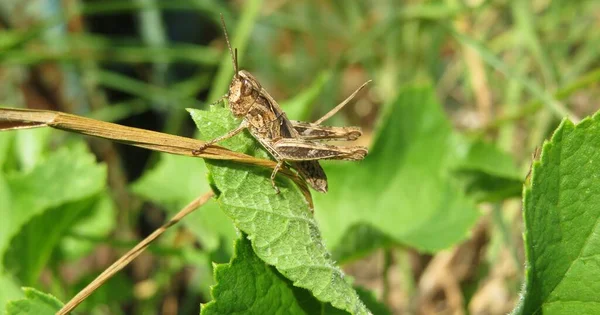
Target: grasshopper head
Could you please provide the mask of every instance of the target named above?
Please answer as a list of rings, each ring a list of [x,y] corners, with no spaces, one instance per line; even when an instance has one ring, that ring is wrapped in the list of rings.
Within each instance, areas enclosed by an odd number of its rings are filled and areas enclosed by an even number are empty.
[[[260,83],[248,72],[244,70],[239,70],[238,62],[237,49],[232,49],[227,30],[222,13],[221,15],[221,21],[227,45],[232,61],[235,73],[229,88],[228,95],[229,107],[235,117],[243,117],[248,113],[260,95],[262,89]]]
[[[239,70],[234,76],[230,85],[228,96],[229,106],[234,116],[239,117],[245,116],[255,103],[260,94],[262,88],[259,82],[248,72],[244,70]]]

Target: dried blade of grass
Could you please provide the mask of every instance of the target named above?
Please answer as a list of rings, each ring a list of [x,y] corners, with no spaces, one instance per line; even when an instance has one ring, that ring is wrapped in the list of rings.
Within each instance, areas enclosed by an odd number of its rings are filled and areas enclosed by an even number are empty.
[[[517,111],[503,115],[492,121],[487,125],[471,132],[473,136],[479,136],[484,133],[491,131],[505,124],[510,123],[523,118],[529,115],[536,113],[539,109],[543,108],[543,101],[539,100],[534,100],[520,107]],[[580,77],[573,82],[561,88],[552,96],[558,100],[563,100],[571,96],[576,92],[588,87],[599,82],[600,80],[600,68],[596,68]]]
[[[63,315],[69,313],[116,273],[121,270],[142,253],[154,240],[160,236],[170,227],[176,224],[184,217],[192,212],[196,209],[204,204],[214,196],[214,192],[211,191],[197,198],[187,205],[168,221],[139,243],[111,265],[107,268],[89,284],[77,294],[60,309],[56,314]]]
[[[202,146],[205,142],[200,140],[126,126],[92,119],[76,115],[53,111],[9,108],[0,108],[0,131],[44,127],[48,127],[116,141],[135,146],[162,152],[193,157],[199,157],[207,159],[226,160],[269,168],[273,169],[277,164],[273,161],[265,159],[260,159],[215,145],[210,145],[201,153],[193,156],[192,151]],[[284,169],[279,172],[291,178],[298,185],[312,209],[313,205],[311,194],[305,181],[289,169]]]
[[[527,77],[518,75],[513,69],[508,66],[492,52],[476,40],[460,32],[450,25],[444,24],[440,24],[461,44],[471,48],[480,55],[481,59],[497,71],[519,83],[535,97],[541,101],[557,118],[561,119],[568,116],[574,123],[582,120],[567,108],[551,94],[544,89],[533,80]]]
[[[24,109],[0,108],[0,130],[31,128],[48,126],[54,128],[112,140],[144,148],[181,155],[194,156],[191,151],[204,143],[203,141],[120,125],[60,112]],[[211,146],[197,156],[204,158],[230,160],[267,167],[275,163],[255,158],[217,146]]]

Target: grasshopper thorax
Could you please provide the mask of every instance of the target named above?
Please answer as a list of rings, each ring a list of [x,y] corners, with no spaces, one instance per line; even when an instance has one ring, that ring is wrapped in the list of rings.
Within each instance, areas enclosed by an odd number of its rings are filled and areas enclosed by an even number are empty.
[[[230,85],[228,99],[230,109],[235,117],[242,117],[247,114],[255,103],[260,94],[262,88],[259,82],[248,72],[244,70],[240,70],[237,74],[235,74]]]

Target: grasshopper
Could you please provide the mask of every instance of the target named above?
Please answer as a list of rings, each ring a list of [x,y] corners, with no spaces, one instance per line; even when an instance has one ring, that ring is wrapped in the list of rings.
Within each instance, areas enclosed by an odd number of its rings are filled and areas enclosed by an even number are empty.
[[[351,100],[369,81],[360,87],[345,100],[328,113],[314,123],[289,120],[283,110],[252,74],[245,70],[240,70],[238,66],[237,49],[233,50],[230,43],[223,16],[221,14],[221,21],[234,69],[234,74],[227,93],[216,102],[227,99],[232,114],[237,118],[242,118],[240,125],[226,134],[207,142],[192,153],[198,154],[211,145],[234,136],[246,129],[275,159],[277,163],[270,177],[273,188],[279,194],[279,189],[275,183],[275,177],[278,171],[287,163],[299,173],[313,189],[322,192],[327,192],[328,188],[326,174],[317,160],[362,160],[368,152],[367,148],[360,146],[342,147],[321,143],[321,141],[338,140],[356,140],[362,133],[359,127],[334,127],[321,125],[322,122],[331,116]]]

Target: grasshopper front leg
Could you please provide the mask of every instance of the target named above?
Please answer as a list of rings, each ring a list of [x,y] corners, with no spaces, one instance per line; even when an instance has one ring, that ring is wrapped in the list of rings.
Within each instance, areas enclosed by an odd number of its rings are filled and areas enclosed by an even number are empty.
[[[229,93],[227,93],[220,97],[216,100],[213,102],[208,105],[210,106],[217,105],[217,104],[222,102],[229,97]]]
[[[201,146],[197,149],[192,151],[192,154],[197,155],[199,154],[205,149],[209,146],[216,143],[230,138],[236,135],[245,129],[248,128],[248,123],[246,119],[244,119],[239,126],[232,130],[226,134],[218,137],[206,142]]]
[[[272,186],[276,192],[276,194],[279,194],[280,192],[279,188],[276,186],[275,179],[276,175],[283,165],[285,161],[281,160],[279,161],[278,161],[272,173],[270,178],[272,185]]]

